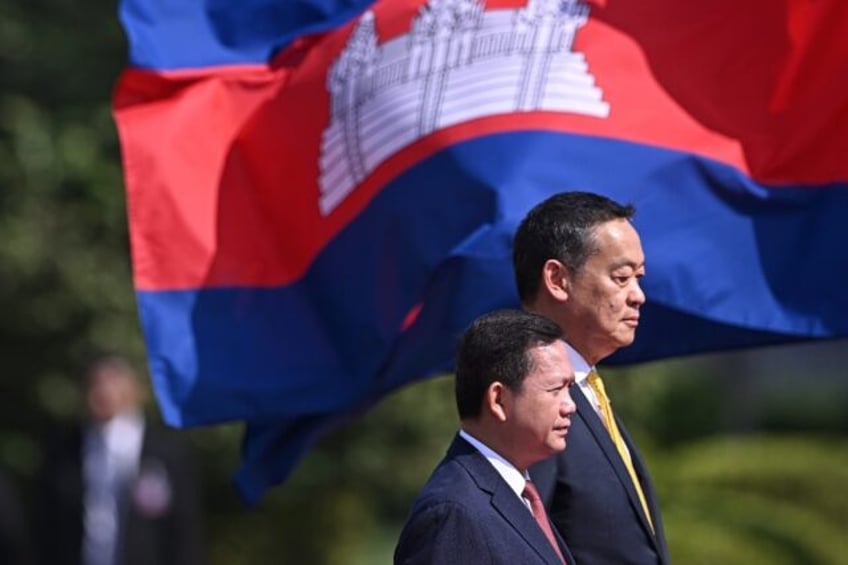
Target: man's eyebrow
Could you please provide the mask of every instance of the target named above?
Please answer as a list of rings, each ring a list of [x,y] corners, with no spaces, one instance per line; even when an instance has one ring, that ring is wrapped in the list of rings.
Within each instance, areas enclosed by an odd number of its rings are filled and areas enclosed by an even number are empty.
[[[611,268],[615,269],[626,266],[632,267],[633,269],[637,269],[644,266],[644,262],[640,264],[630,260],[624,259],[617,262],[614,262],[611,266]]]

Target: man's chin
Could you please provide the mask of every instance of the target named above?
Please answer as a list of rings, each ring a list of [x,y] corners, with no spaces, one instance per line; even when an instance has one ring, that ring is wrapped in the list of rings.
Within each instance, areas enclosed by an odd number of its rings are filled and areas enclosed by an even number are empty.
[[[550,446],[550,454],[553,455],[560,453],[566,449],[567,445],[567,441],[563,438]]]
[[[618,343],[618,348],[630,346],[635,340],[635,331],[633,331],[619,336]]]

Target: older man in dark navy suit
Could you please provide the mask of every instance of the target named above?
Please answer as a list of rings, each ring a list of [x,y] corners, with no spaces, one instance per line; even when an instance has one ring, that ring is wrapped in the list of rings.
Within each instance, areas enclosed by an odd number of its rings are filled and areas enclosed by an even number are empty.
[[[600,195],[582,192],[566,192],[551,197],[530,211],[517,230],[514,245],[514,265],[519,294],[525,309],[553,319],[565,331],[568,354],[577,385],[572,394],[578,410],[569,434],[569,450],[536,466],[530,471],[548,505],[551,517],[581,565],[653,565],[669,563],[659,506],[644,462],[620,420],[615,416],[595,364],[634,341],[641,307],[646,298],[639,283],[645,272],[645,258],[638,233],[630,221],[636,210],[631,206],[622,205]]]
[[[395,554],[395,564],[574,564],[566,543],[551,526],[540,498],[528,475],[530,466],[564,449],[574,406],[569,394],[573,376],[559,326],[544,317],[518,311],[500,311],[481,317],[464,334],[459,347],[456,372],[456,395],[461,427],[448,452],[422,490],[402,531]]]

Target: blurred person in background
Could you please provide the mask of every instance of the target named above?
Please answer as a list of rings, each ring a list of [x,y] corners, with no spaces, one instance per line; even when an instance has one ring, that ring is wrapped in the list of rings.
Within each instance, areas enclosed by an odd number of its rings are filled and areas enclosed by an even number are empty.
[[[568,450],[535,466],[530,472],[548,506],[551,518],[567,542],[577,562],[583,565],[604,564],[654,565],[670,563],[658,502],[644,461],[620,420],[615,415],[595,365],[634,341],[641,307],[646,299],[639,280],[645,275],[645,258],[639,235],[631,223],[635,209],[600,195],[584,192],[565,192],[552,196],[532,209],[519,226],[514,241],[514,266],[518,293],[525,309],[552,319],[563,329],[576,384],[572,393],[578,414],[572,420]]]
[[[100,356],[87,366],[83,380],[87,418],[81,423],[61,432],[46,448],[43,468],[37,485],[34,536],[39,565],[199,565],[205,562],[201,540],[201,512],[199,496],[199,482],[188,447],[173,433],[148,421],[143,414],[144,393],[131,365],[123,356]]]

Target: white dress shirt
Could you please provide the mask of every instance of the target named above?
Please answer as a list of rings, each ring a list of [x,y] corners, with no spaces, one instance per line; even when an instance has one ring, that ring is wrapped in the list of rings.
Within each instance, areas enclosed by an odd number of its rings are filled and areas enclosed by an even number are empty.
[[[594,409],[598,415],[603,421],[603,414],[598,400],[593,390],[589,385],[587,379],[590,372],[594,369],[571,345],[566,342],[567,352],[574,372],[575,382]]]
[[[83,565],[115,565],[120,526],[119,522],[120,500],[123,487],[134,477],[138,470],[144,427],[142,416],[136,413],[128,413],[117,416],[104,424],[90,426],[84,435],[83,452],[84,511]]]
[[[528,472],[522,473],[504,458],[480,441],[472,436],[464,430],[460,430],[459,435],[479,451],[493,467],[515,493],[525,506],[531,511],[529,502],[522,495],[527,481],[530,480]]]

